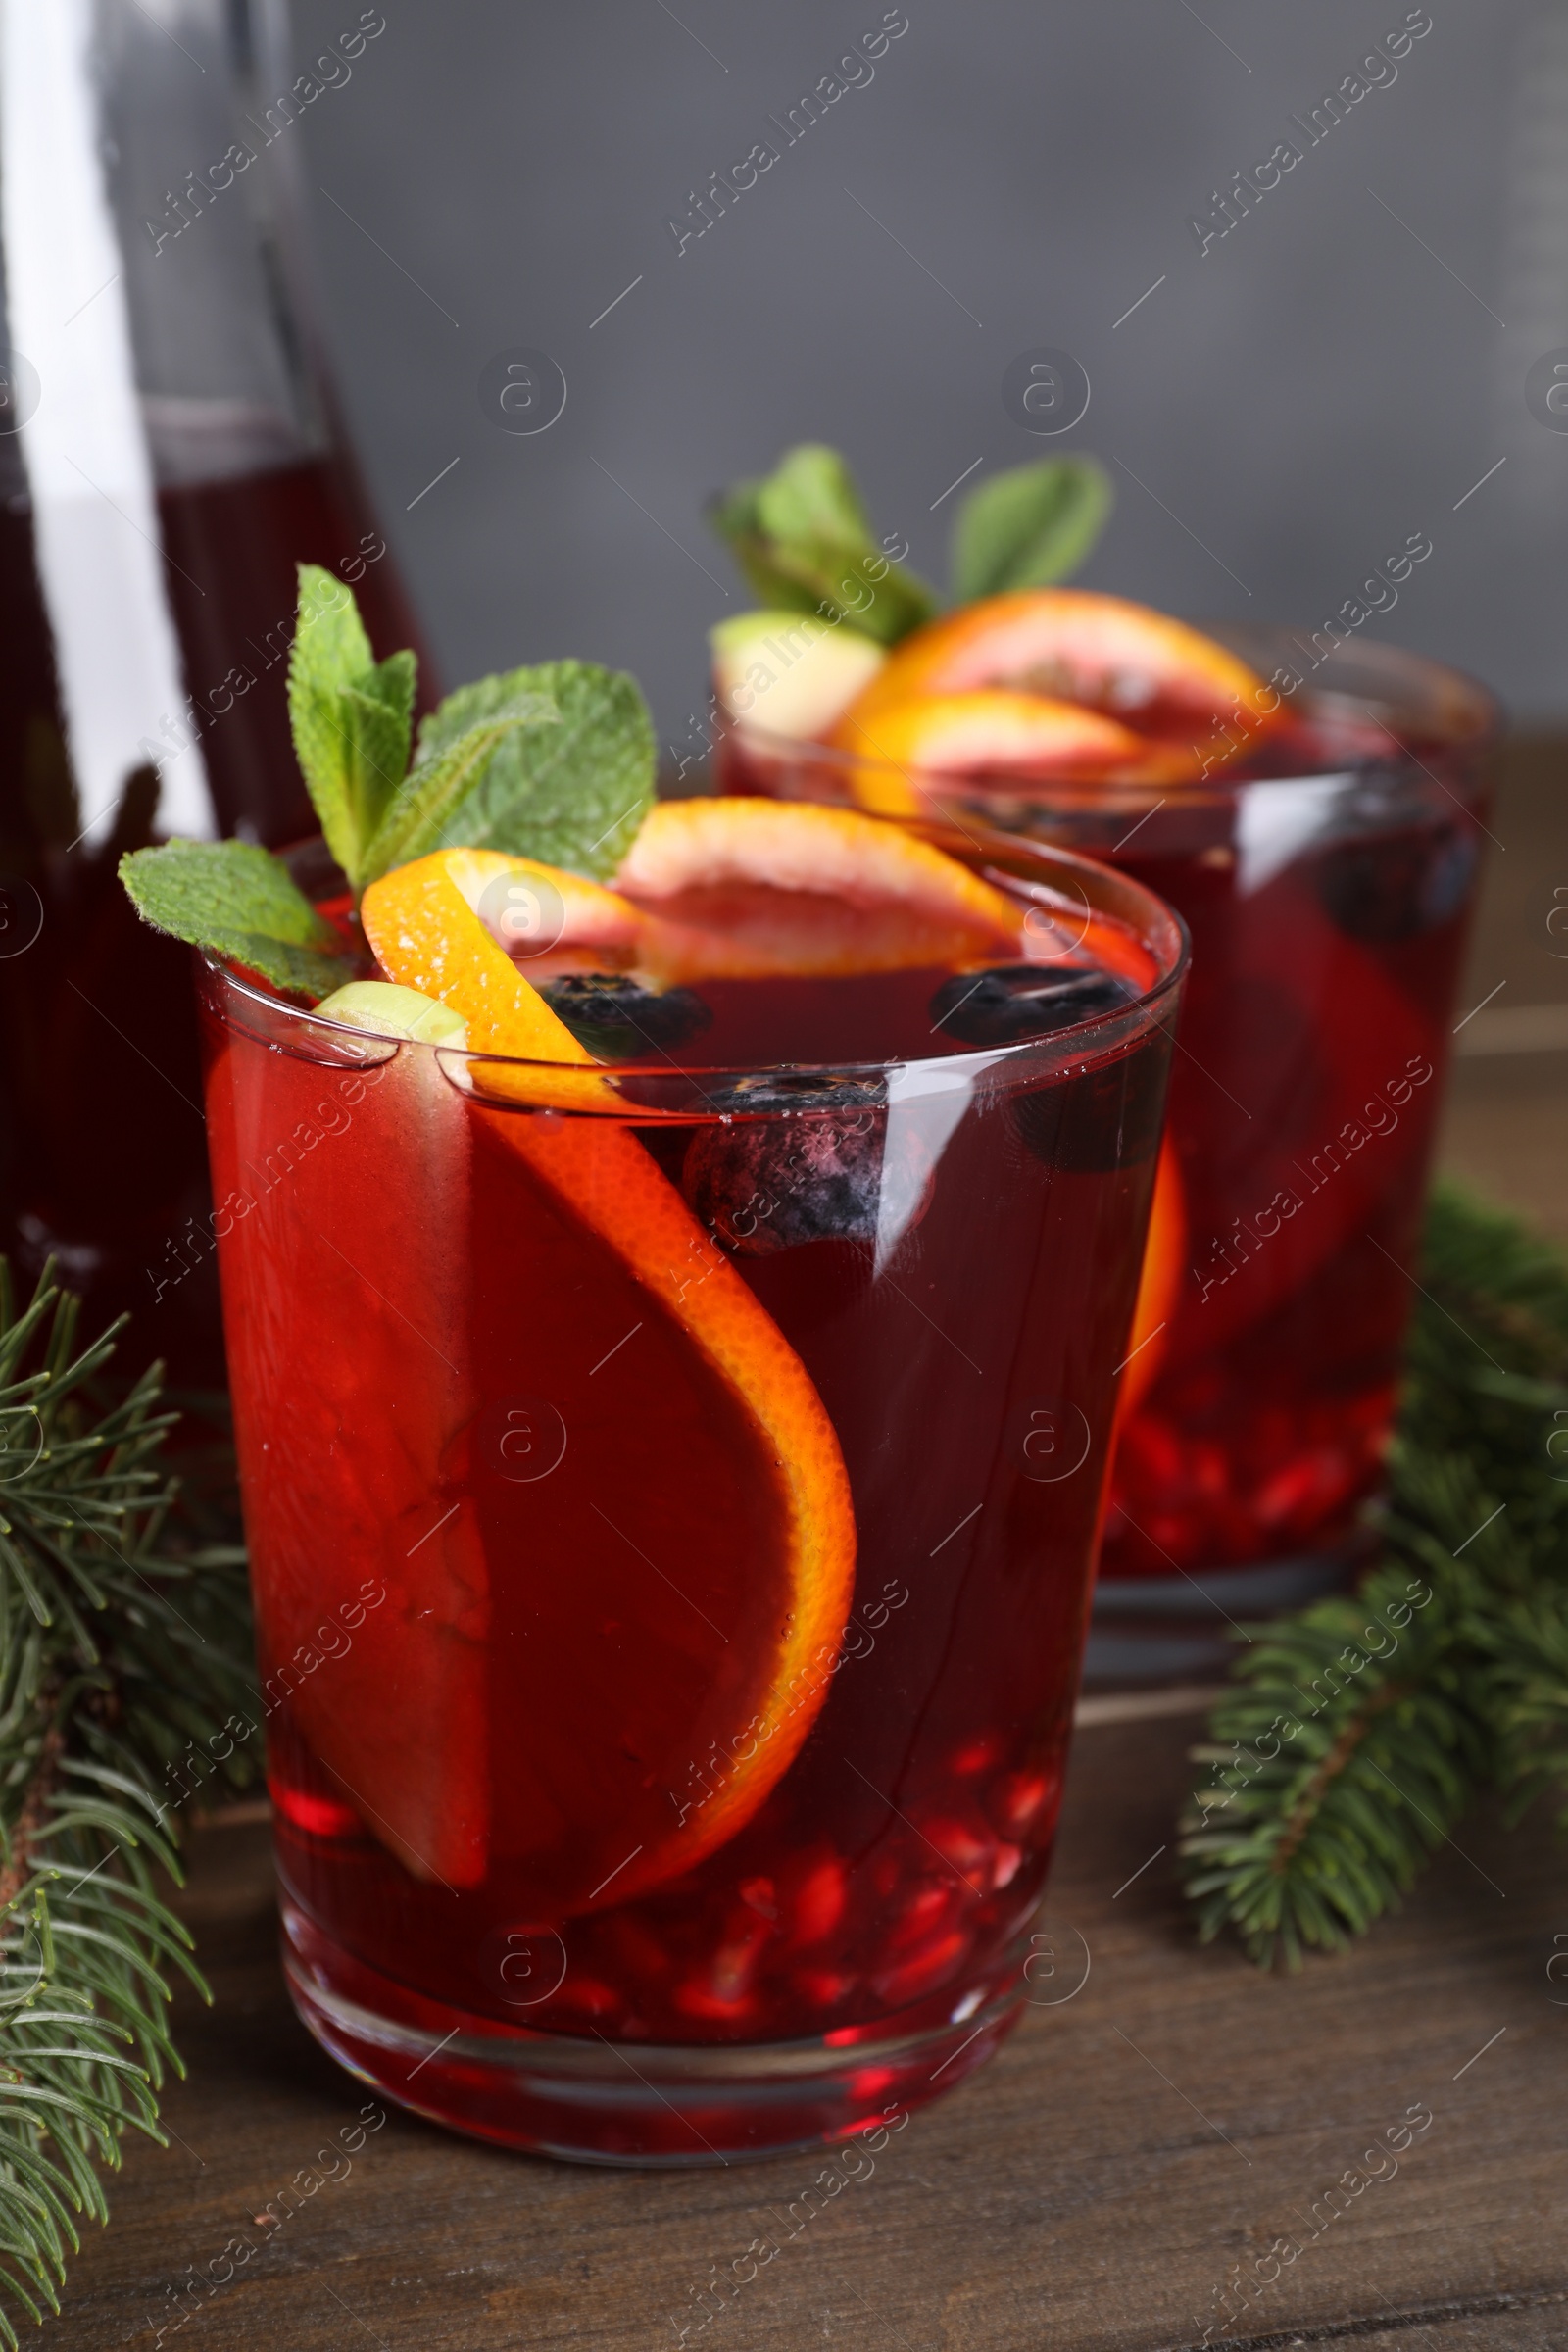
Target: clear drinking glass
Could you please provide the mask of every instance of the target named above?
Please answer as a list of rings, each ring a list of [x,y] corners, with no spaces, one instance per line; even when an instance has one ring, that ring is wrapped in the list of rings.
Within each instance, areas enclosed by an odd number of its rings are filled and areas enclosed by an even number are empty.
[[[1078,1016],[1031,1043],[977,1043],[974,974],[878,973],[863,984],[740,982],[776,1049],[744,1066],[705,1067],[680,1047],[585,1074],[370,1037],[289,1007],[224,970],[204,966],[208,1112],[238,1447],[257,1607],[288,1977],[299,2012],[329,2050],[404,2105],[508,2144],[607,2161],[682,2164],[844,2136],[951,2087],[994,2049],[1026,1993],[1019,1969],[1049,1859],[1078,1675],[1114,1412],[1154,1172],[1186,945],[1179,920],[1142,886],[1076,857],[930,828],[929,836],[1014,897],[1032,955],[1077,991]],[[891,1023],[912,1050],[867,1057]]]
[[[1348,642],[1326,654],[1292,631],[1212,628],[1279,688],[1294,718],[1287,755],[1239,756],[1200,783],[1159,787],[944,773],[911,778],[948,816],[1083,850],[1137,877],[1178,908],[1193,938],[1193,965],[1173,1065],[1168,1155],[1154,1211],[1150,1267],[1164,1325],[1142,1355],[1117,1452],[1097,1613],[1104,1628],[1159,1610],[1212,1615],[1216,1592],[1230,1608],[1285,1604],[1341,1581],[1356,1551],[1359,1508],[1379,1485],[1414,1286],[1421,1221],[1483,847],[1494,705],[1473,681],[1404,651]],[[855,802],[855,757],[737,726],[719,748],[721,789]],[[1178,1630],[1096,1644],[1096,1664],[1110,1668],[1194,1662]]]

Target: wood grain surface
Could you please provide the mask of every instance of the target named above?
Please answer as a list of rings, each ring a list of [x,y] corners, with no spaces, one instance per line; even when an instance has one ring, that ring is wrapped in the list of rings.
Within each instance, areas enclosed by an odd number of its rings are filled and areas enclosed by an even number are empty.
[[[1170,1818],[1198,1720],[1165,1715],[1082,1730],[1045,1924],[1058,1967],[997,2062],[947,2100],[913,2116],[874,2162],[809,2214],[801,2201],[824,2166],[808,2155],[674,2176],[597,2171],[510,2156],[454,2138],[394,2110],[344,2164],[369,2094],[322,2056],[292,2018],[279,1981],[265,1826],[199,1832],[187,1903],[219,1998],[214,2013],[180,2002],[191,2078],[169,2100],[170,2149],[131,2148],[108,2233],[94,2234],[74,2272],[58,2341],[76,2349],[176,2342],[190,2351],[594,2346],[599,2352],[688,2343],[744,2352],[834,2342],[922,2352],[1133,2352],[1195,2345],[1227,2315],[1220,2341],[1250,2347],[1357,2340],[1430,2346],[1542,2347],[1568,2343],[1568,2199],[1564,2195],[1566,1984],[1547,1977],[1553,1950],[1568,1949],[1565,1858],[1543,1823],[1507,1833],[1482,1815],[1466,1823],[1401,1914],[1352,1953],[1287,1978],[1259,1976],[1234,1951],[1194,1946],[1171,1871]],[[270,2236],[254,2220],[301,2173],[329,2178]],[[742,2286],[751,2241],[785,2238],[794,2203],[798,2232]],[[717,2269],[732,2281],[720,2310],[701,2328],[699,2294]],[[259,2249],[223,2285],[195,2288],[195,2274],[221,2275],[247,2233]],[[1395,2156],[1384,2134],[1425,2114],[1431,2121]],[[1245,2301],[1230,2291],[1242,2263],[1253,2282]]]

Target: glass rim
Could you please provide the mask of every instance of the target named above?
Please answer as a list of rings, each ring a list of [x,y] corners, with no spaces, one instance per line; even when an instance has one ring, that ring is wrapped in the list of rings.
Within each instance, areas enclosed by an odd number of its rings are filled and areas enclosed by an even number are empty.
[[[702,1082],[745,1079],[890,1080],[897,1072],[929,1079],[937,1090],[994,1069],[1064,1067],[1098,1058],[1157,1022],[1185,984],[1191,959],[1189,929],[1178,911],[1148,886],[1104,862],[1073,850],[937,820],[915,820],[911,827],[936,843],[962,842],[980,862],[975,869],[1001,886],[1033,880],[1043,892],[1050,884],[1007,870],[1026,864],[1078,882],[1086,935],[1097,913],[1122,926],[1156,962],[1157,976],[1125,1003],[1043,1035],[941,1055],[705,1062],[661,1048],[638,1060],[579,1062],[526,1057],[402,1037],[326,1017],[268,989],[209,951],[195,950],[199,967],[221,996],[208,1003],[216,1016],[288,1054],[347,1070],[379,1066],[405,1048],[425,1052],[463,1086],[461,1073],[487,1069],[537,1073],[542,1079],[600,1078],[612,1088],[630,1080],[645,1089],[681,1081],[703,1093]],[[622,1094],[610,1102],[570,1104],[588,1115],[670,1116]],[[741,1104],[690,1116],[777,1116],[785,1106],[771,1102],[751,1113]],[[257,1024],[233,1023],[226,1006],[236,999],[255,1013]],[[275,1032],[282,1027],[322,1049],[306,1054]],[[802,1100],[800,1111],[845,1109]],[[1054,910],[1071,909],[1072,901],[1058,892]],[[1048,969],[1055,957],[1023,958]]]
[[[1257,776],[1217,771],[1188,782],[1086,777],[1069,772],[990,774],[982,784],[960,767],[902,770],[912,788],[946,811],[951,794],[1059,803],[1075,809],[1141,809],[1162,799],[1175,808],[1233,804],[1242,793],[1299,788],[1306,783],[1351,789],[1378,771],[1401,763],[1431,774],[1399,730],[1401,726],[1428,748],[1474,758],[1490,749],[1501,732],[1504,711],[1497,698],[1470,673],[1400,646],[1348,639],[1323,658],[1318,669],[1339,662],[1344,674],[1314,683],[1309,675],[1280,700],[1309,716],[1316,710],[1328,721],[1379,725],[1387,737],[1387,756],[1336,759],[1330,747],[1323,761]],[[883,758],[808,738],[783,736],[747,716],[730,713],[720,704],[720,723],[740,743],[770,759],[843,777],[869,766],[899,765]],[[1303,627],[1224,619],[1190,624],[1247,659],[1270,686],[1294,650],[1298,668],[1312,633]],[[1434,714],[1423,723],[1419,707],[1424,701]],[[1359,672],[1368,690],[1355,691],[1354,674]],[[1384,692],[1370,691],[1381,678]]]

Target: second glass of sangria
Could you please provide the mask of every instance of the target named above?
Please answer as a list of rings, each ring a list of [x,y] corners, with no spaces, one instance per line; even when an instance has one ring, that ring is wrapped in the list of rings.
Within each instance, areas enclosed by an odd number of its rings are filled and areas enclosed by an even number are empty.
[[[906,819],[926,814],[1086,850],[1157,890],[1185,917],[1194,947],[1145,1282],[1148,1327],[1121,1431],[1102,1557],[1102,1618],[1158,1610],[1288,1604],[1342,1579],[1357,1548],[1360,1508],[1379,1484],[1417,1270],[1420,1225],[1482,849],[1494,705],[1469,679],[1409,654],[1346,638],[1263,629],[1200,631],[1113,597],[1049,588],[989,598],[912,631],[891,653],[795,614],[756,616],[744,667],[720,658],[719,788],[841,802]],[[1179,1636],[1153,1642],[1129,1637],[1098,1645],[1100,1662],[1136,1671],[1196,1656]]]

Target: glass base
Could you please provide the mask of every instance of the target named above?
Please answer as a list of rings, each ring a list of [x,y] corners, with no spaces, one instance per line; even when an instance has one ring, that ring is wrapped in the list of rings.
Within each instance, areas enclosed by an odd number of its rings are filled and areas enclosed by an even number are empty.
[[[1236,1655],[1234,1625],[1291,1610],[1348,1588],[1370,1555],[1368,1537],[1360,1532],[1331,1549],[1268,1563],[1144,1579],[1103,1579],[1097,1586],[1083,1677],[1088,1688],[1114,1683],[1162,1681],[1224,1673]]]
[[[910,2112],[955,2087],[991,2056],[1015,2022],[1027,1993],[1021,1970],[1031,1947],[1022,1935],[983,1985],[951,1995],[941,2021],[931,2023],[931,2008],[815,2038],[769,2044],[681,2045],[612,2041],[508,2028],[469,2014],[450,2033],[415,2017],[432,2006],[342,1952],[288,1904],[283,1944],[284,1971],[297,2014],[322,2046],[350,2072],[401,2106],[477,2138],[558,2159],[639,2168],[688,2168],[789,2152],[900,2130]]]

